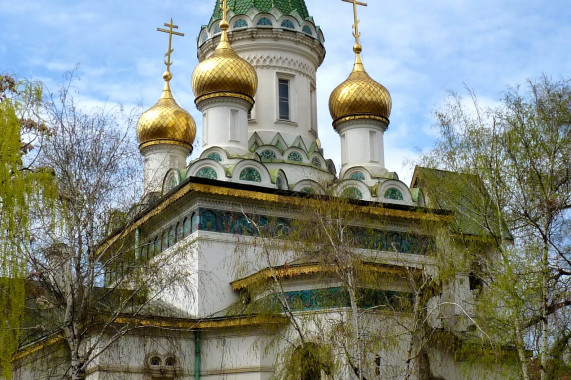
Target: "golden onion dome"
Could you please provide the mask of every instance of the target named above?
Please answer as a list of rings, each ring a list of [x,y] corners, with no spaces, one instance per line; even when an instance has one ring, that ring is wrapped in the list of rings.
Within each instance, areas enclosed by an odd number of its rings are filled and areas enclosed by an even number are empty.
[[[389,91],[382,85],[371,78],[365,70],[360,56],[361,46],[357,44],[353,47],[356,54],[353,70],[347,79],[335,88],[331,94],[329,100],[329,108],[333,121],[334,128],[340,123],[348,120],[359,119],[374,119],[382,121],[388,124],[392,105],[392,101]]]
[[[142,114],[139,119],[137,125],[137,137],[140,144],[139,148],[142,149],[147,146],[157,144],[171,144],[184,146],[192,151],[192,145],[194,141],[196,133],[196,125],[194,120],[191,115],[177,104],[172,95],[170,88],[169,82],[172,77],[171,72],[167,71],[162,75],[165,80],[165,85],[161,97],[156,104]]]
[[[224,20],[220,24],[220,28],[222,33],[221,39],[217,47],[211,56],[201,62],[195,69],[192,76],[192,85],[194,93],[196,97],[195,102],[197,105],[204,100],[216,97],[234,97],[243,99],[253,104],[254,102],[253,98],[256,92],[258,83],[256,71],[248,62],[237,55],[230,45],[227,34],[227,30],[229,26],[228,21]]]

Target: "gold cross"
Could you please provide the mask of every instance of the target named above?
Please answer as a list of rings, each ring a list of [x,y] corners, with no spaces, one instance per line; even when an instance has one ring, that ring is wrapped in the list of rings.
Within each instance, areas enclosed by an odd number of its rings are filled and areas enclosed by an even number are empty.
[[[157,31],[164,32],[169,34],[168,51],[164,54],[167,58],[164,62],[167,67],[166,71],[170,73],[170,67],[172,64],[171,57],[171,53],[174,52],[174,49],[171,49],[172,37],[172,35],[184,36],[184,34],[179,32],[173,31],[173,29],[178,29],[178,26],[173,24],[173,21],[171,17],[170,23],[164,23],[164,26],[169,27],[168,31],[167,29],[157,28]]]
[[[354,0],[341,0],[345,2],[351,3],[353,4],[354,22],[353,26],[354,32],[353,30],[353,35],[355,39],[357,45],[360,45],[359,40],[360,35],[361,35],[358,30],[358,25],[360,21],[358,20],[357,13],[357,5],[366,6],[368,5],[365,3]]]
[[[221,18],[225,21],[227,21],[227,13],[229,10],[230,9],[227,4],[227,0],[220,0],[221,5],[220,6],[221,9],[223,14],[223,18]]]

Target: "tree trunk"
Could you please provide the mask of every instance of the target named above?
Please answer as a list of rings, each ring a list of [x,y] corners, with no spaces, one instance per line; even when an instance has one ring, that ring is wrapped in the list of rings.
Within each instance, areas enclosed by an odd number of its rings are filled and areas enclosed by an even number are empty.
[[[518,355],[520,362],[523,380],[530,380],[528,371],[527,360],[523,338],[521,331],[521,322],[518,315],[516,316],[515,325],[515,329],[514,327],[515,333],[516,343]]]
[[[541,337],[540,358],[541,380],[548,380],[547,369],[548,331],[548,320],[547,322],[548,314],[547,306],[548,291],[547,287],[548,267],[548,251],[547,242],[544,241],[542,264],[542,269],[541,310],[541,331],[542,329]]]

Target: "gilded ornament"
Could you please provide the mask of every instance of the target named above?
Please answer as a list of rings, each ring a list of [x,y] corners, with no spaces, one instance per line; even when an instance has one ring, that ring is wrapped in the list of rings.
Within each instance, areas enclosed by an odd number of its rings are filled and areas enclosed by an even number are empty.
[[[156,104],[141,115],[137,124],[137,137],[140,144],[140,149],[153,145],[164,144],[180,145],[192,151],[192,145],[194,141],[196,133],[196,125],[194,120],[191,115],[177,104],[172,95],[170,88],[169,82],[172,78],[170,71],[170,66],[172,65],[171,54],[174,50],[171,47],[172,39],[172,35],[185,36],[183,34],[172,30],[179,27],[174,25],[171,20],[169,24],[165,23],[164,25],[169,27],[169,30],[157,28],[158,31],[169,33],[169,39],[168,50],[165,55],[167,58],[164,63],[168,67],[163,76],[165,83],[161,97]]]
[[[230,45],[227,33],[229,26],[227,19],[228,7],[225,0],[221,6],[223,13],[223,18],[219,25],[222,33],[220,41],[217,47],[211,56],[201,62],[195,69],[192,76],[192,85],[194,93],[196,97],[195,102],[198,106],[203,100],[219,97],[236,97],[247,101],[251,104],[255,103],[253,99],[257,89],[257,75],[255,70],[248,62],[237,55]]]
[[[357,5],[367,6],[367,3],[361,3],[355,0],[341,0],[353,4],[354,17],[353,32],[355,39],[355,43],[353,47],[355,54],[355,61],[352,72],[346,80],[334,89],[330,96],[329,103],[329,108],[333,121],[334,127],[345,121],[359,119],[369,119],[382,121],[388,125],[392,104],[390,93],[385,87],[372,79],[365,70],[360,55],[362,51],[362,47],[359,40],[360,34],[358,28],[359,21],[357,17]]]

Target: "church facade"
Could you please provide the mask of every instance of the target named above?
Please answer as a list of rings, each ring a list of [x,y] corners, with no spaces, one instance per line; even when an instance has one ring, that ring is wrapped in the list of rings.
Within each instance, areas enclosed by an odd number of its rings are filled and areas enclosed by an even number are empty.
[[[433,335],[449,337],[440,345],[423,336],[424,347],[413,346],[418,334],[414,312],[416,298],[423,296],[413,281],[423,276],[438,277],[438,261],[427,253],[435,247],[435,231],[455,221],[454,210],[444,210],[431,203],[429,190],[423,188],[422,171],[417,171],[410,187],[385,167],[383,137],[389,125],[391,99],[389,91],[367,74],[361,55],[357,17],[355,12],[355,63],[329,97],[332,126],[340,136],[341,164],[339,171],[321,148],[317,126],[316,72],[325,58],[324,36],[302,0],[229,0],[215,3],[211,19],[199,32],[197,42],[198,65],[191,76],[196,106],[202,113],[202,144],[199,158],[187,163],[196,135],[196,123],[188,112],[178,106],[170,91],[170,62],[164,75],[165,85],[159,101],[141,116],[136,131],[144,161],[144,197],[126,228],[103,243],[111,247],[133,247],[134,260],[171,261],[160,270],[184,273],[185,279],[162,284],[156,300],[161,311],[140,313],[136,317],[138,326],[113,343],[95,359],[86,374],[88,379],[253,379],[288,378],[287,363],[310,363],[298,373],[300,379],[504,379],[514,375],[510,367],[497,364],[491,367],[463,360],[449,347],[476,332],[470,316],[474,296],[468,272],[455,274],[428,298],[424,319]],[[355,234],[369,238],[352,240],[351,252],[360,258],[360,270],[370,274],[364,282],[348,285],[347,274],[331,269],[336,263],[306,257],[294,248],[277,244],[305,213],[315,215],[327,207],[355,215],[346,226]],[[49,344],[21,355],[16,378],[37,378],[35,370],[63,353],[56,349],[40,356]],[[121,273],[118,269],[106,271],[105,284],[113,284]],[[357,335],[338,326],[360,326]],[[337,206],[336,198],[351,200]]]

